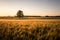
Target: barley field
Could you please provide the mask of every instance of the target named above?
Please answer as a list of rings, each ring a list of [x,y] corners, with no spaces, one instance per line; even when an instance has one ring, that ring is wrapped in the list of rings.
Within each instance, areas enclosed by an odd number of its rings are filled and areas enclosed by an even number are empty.
[[[7,19],[0,19],[0,40],[60,40],[60,19],[28,19],[22,20],[24,19],[19,20],[15,20],[9,19],[11,20]]]

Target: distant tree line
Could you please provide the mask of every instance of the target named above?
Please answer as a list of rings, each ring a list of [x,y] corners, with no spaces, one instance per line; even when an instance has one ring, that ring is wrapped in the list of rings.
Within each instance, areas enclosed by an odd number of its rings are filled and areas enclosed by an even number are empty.
[[[60,16],[47,16],[49,15],[45,16],[46,17],[60,17]]]
[[[21,18],[24,17],[23,11],[19,10],[18,9],[17,16],[17,17]],[[50,16],[46,15],[45,17],[60,17],[60,16]],[[24,16],[27,17],[43,17],[41,16]]]

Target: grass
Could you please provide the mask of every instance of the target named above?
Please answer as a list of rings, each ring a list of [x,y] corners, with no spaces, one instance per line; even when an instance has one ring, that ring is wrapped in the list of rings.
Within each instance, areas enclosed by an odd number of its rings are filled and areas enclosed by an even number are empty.
[[[28,19],[30,20],[0,20],[0,40],[60,40],[60,20],[54,20],[56,19],[52,20],[54,19],[50,20],[52,19],[49,20],[45,19],[47,20],[35,19],[30,19],[32,20]]]

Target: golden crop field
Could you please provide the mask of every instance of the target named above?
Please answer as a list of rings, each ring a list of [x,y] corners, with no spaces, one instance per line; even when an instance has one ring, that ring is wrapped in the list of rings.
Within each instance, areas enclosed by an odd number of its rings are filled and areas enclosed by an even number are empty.
[[[60,19],[25,19],[23,20],[24,19],[19,20],[15,20],[9,19],[11,20],[7,19],[0,19],[0,40],[60,40]]]

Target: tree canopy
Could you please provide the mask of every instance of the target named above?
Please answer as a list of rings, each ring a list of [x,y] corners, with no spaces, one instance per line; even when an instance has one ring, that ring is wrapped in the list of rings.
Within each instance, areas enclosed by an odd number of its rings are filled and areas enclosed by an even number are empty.
[[[24,15],[23,16],[23,11],[19,10],[17,13],[17,17],[23,17]]]

